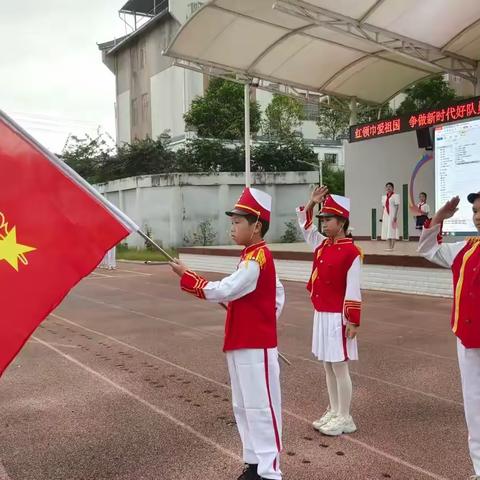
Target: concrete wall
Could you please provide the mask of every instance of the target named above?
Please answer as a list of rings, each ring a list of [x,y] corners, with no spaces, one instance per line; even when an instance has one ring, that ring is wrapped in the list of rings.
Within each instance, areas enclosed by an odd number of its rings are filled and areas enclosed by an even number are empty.
[[[350,197],[352,202],[351,221],[355,236],[371,236],[371,208],[377,208],[377,219],[382,216],[381,197],[384,192],[385,183],[390,181],[394,183],[396,192],[402,195],[402,184],[409,184],[413,170],[425,151],[418,148],[415,131],[382,138],[364,141],[345,145],[345,179],[346,195]],[[416,198],[421,190],[428,194],[428,203],[433,211],[435,207],[434,200],[435,185],[434,180],[434,160],[425,165],[418,175],[414,186]],[[414,225],[414,218],[409,213],[409,235],[417,235]],[[403,231],[402,208],[399,213],[399,219],[400,235]],[[381,224],[377,222],[377,235],[381,233]]]
[[[164,246],[182,246],[185,238],[192,239],[194,233],[198,231],[199,224],[205,220],[209,221],[216,236],[214,243],[220,245],[230,244],[230,221],[225,212],[233,207],[244,187],[244,173],[198,174],[184,174],[156,175],[128,178],[97,185],[98,190],[143,228],[147,225],[152,231],[153,238],[160,241]],[[285,222],[295,219],[295,207],[305,202],[313,185],[318,179],[318,172],[285,172],[257,174],[252,175],[253,186],[269,193],[273,198],[272,221],[266,240],[272,242],[279,241],[286,229]],[[127,241],[132,246],[142,247],[145,242],[136,234],[132,234]]]

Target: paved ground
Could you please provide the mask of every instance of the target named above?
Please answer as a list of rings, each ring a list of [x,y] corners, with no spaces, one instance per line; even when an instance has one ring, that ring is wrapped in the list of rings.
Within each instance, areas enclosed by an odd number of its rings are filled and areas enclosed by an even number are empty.
[[[231,410],[227,372],[221,348],[224,311],[218,306],[201,302],[179,291],[177,282],[166,266],[122,265],[113,273],[100,272],[84,280],[38,330],[0,382],[0,479],[25,480],[151,480],[235,479],[241,470],[240,447]],[[280,348],[294,364],[283,368],[284,446],[282,465],[286,480],[447,479],[466,479],[471,472],[453,335],[449,331],[449,300],[444,299],[365,292],[365,310],[360,342],[360,362],[353,364],[354,398],[353,413],[359,429],[356,434],[334,439],[323,437],[309,426],[322,412],[327,400],[322,367],[309,354],[312,313],[303,284],[285,282],[288,303],[280,324]]]

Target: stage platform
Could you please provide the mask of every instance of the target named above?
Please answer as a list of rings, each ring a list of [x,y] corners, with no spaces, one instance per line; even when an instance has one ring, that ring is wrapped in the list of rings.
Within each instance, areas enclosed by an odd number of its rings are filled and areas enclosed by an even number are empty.
[[[396,243],[394,251],[386,251],[386,242],[378,241],[356,241],[364,254],[362,286],[365,289],[450,297],[452,293],[451,274],[449,270],[442,269],[418,255],[417,251],[418,241],[400,241]],[[226,273],[233,271],[237,263],[241,248],[235,245],[225,245],[223,246],[187,247],[179,249],[180,258],[193,268],[199,270]],[[275,259],[278,274],[282,279],[307,282],[311,269],[312,252],[308,245],[303,242],[297,243],[274,243],[269,245]]]

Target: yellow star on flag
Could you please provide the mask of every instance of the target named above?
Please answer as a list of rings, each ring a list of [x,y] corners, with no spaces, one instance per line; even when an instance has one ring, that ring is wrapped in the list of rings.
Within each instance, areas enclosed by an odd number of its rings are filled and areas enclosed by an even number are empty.
[[[0,237],[0,261],[4,260],[8,263],[18,272],[18,259],[23,257],[24,254],[32,251],[36,250],[36,248],[29,246],[24,245],[17,243],[16,234],[16,227],[13,227],[2,240]]]

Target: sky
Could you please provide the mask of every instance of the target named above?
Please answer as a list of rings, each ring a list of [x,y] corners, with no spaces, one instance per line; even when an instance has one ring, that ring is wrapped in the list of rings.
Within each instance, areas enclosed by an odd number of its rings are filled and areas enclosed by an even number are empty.
[[[127,0],[11,0],[0,0],[0,108],[15,120],[41,143],[55,153],[61,153],[66,140],[70,134],[82,136],[86,133],[94,134],[99,126],[115,138],[115,76],[103,63],[97,44],[125,35],[125,26],[117,12]]]

